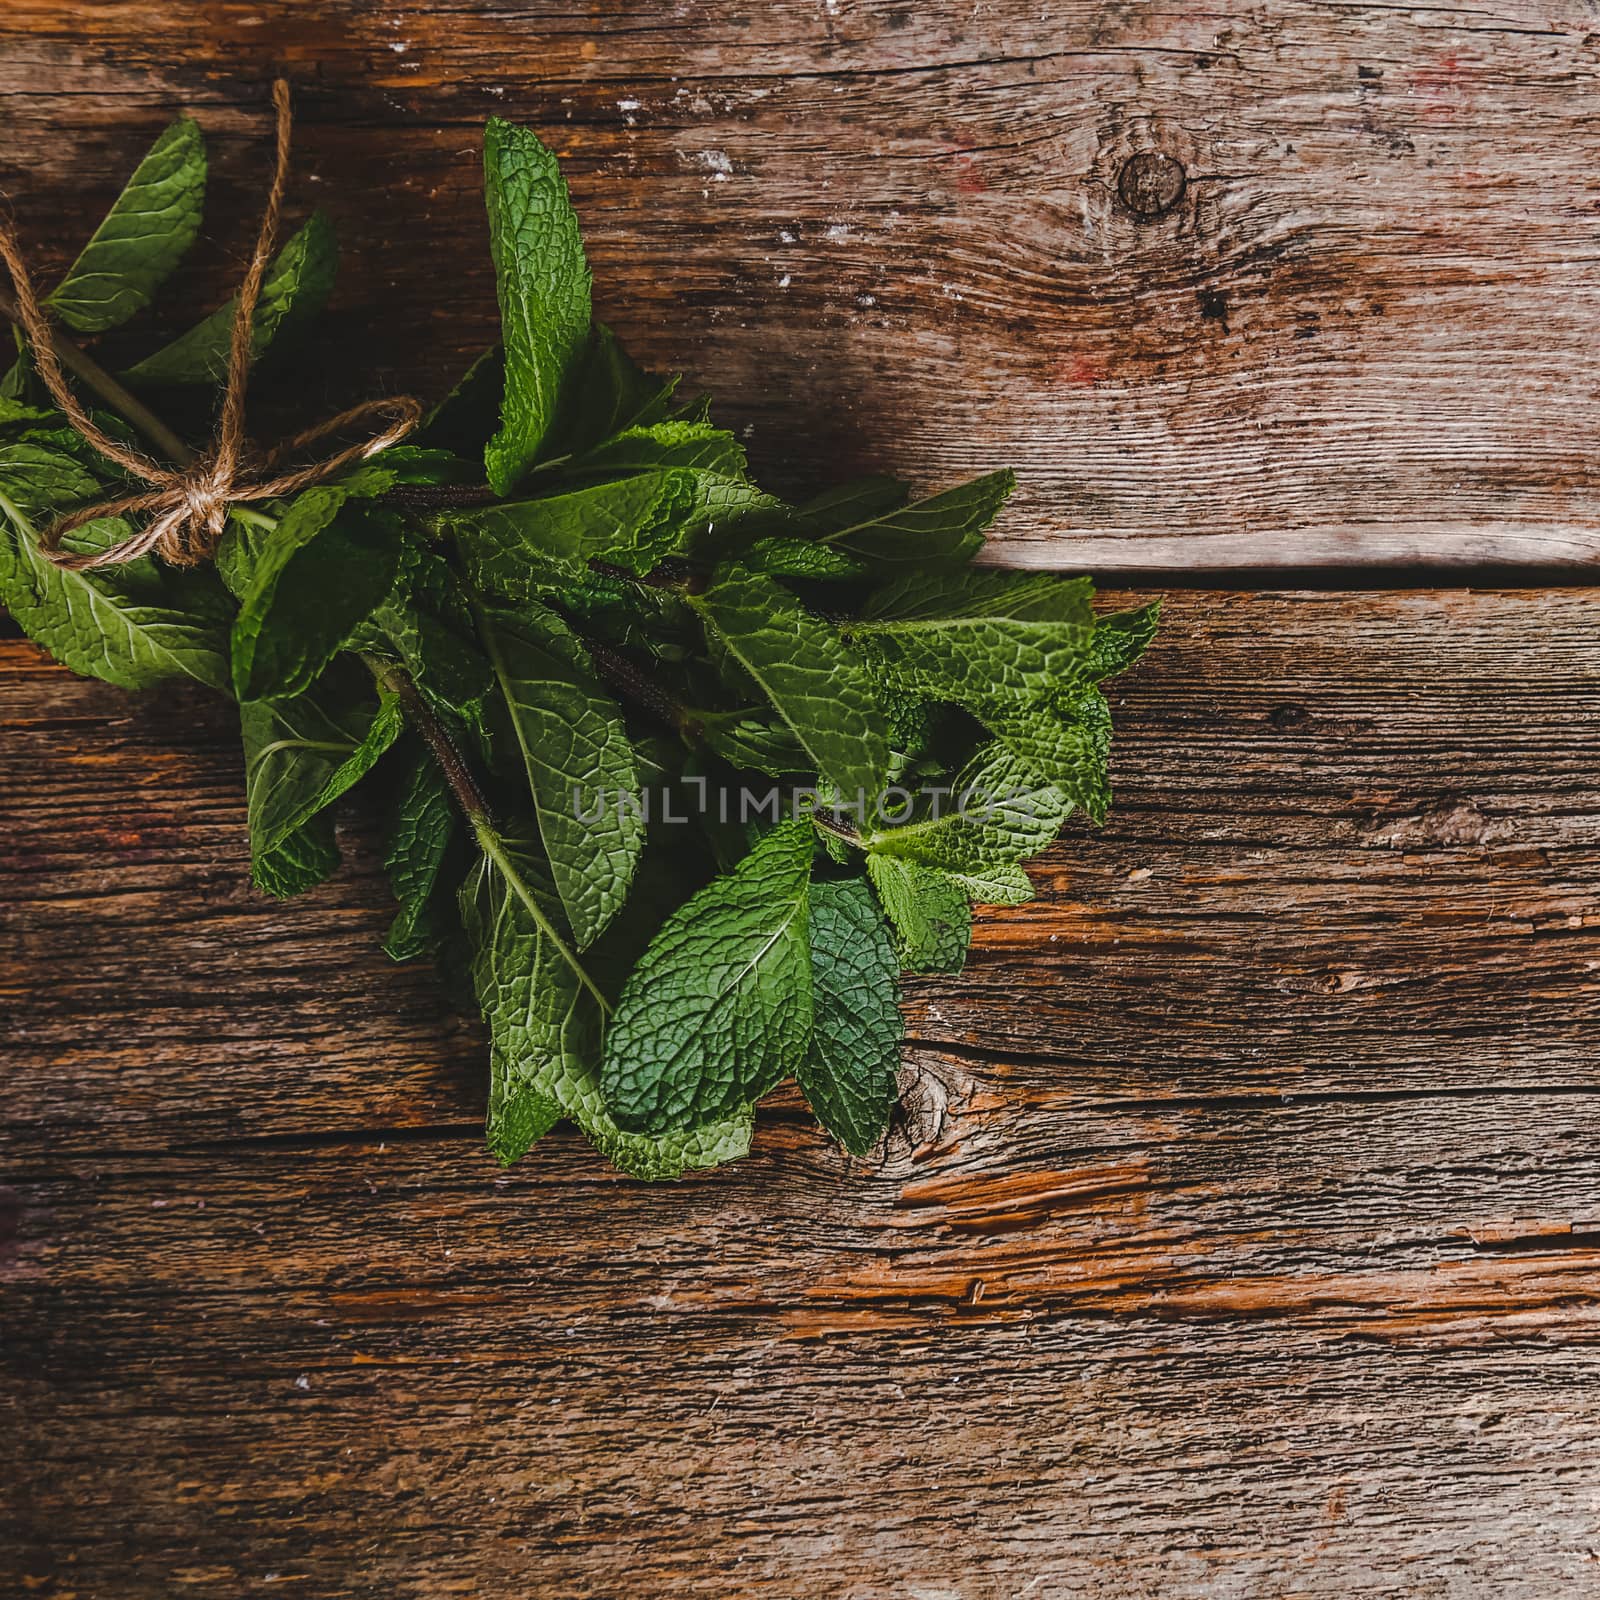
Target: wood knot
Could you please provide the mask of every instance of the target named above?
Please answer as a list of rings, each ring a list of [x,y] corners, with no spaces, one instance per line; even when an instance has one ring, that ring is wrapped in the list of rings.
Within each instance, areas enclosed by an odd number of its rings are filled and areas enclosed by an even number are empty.
[[[1186,187],[1186,171],[1176,159],[1162,152],[1141,152],[1131,157],[1122,167],[1117,180],[1117,190],[1122,203],[1134,216],[1143,221],[1153,220],[1171,211],[1182,198]]]

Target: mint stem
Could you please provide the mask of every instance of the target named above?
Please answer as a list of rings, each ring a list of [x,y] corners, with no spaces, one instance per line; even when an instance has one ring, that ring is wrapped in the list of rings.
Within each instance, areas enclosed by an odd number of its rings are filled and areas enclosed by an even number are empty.
[[[187,468],[197,459],[195,452],[157,416],[82,349],[58,330],[51,330],[51,345],[62,365],[174,463]],[[21,328],[20,312],[11,296],[0,293],[0,313]]]
[[[363,654],[363,660],[380,686],[396,696],[407,721],[428,746],[462,812],[475,829],[491,822],[490,810],[466,759],[457,746],[449,730],[428,705],[410,675],[397,665]]]
[[[625,655],[600,641],[581,636],[599,675],[608,684],[678,732],[693,733],[693,719],[657,682]]]

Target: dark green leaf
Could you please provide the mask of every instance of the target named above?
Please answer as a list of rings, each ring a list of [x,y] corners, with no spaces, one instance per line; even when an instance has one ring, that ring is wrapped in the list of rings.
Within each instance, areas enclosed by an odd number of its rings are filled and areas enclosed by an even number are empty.
[[[622,797],[635,798],[641,785],[621,711],[597,682],[586,649],[553,612],[529,602],[518,614],[500,611],[485,614],[479,626],[509,716],[528,781],[537,823],[561,902],[580,950],[593,942],[622,908],[644,843],[644,820]]]
[[[511,598],[522,598],[563,582],[582,581],[588,560],[599,559],[641,574],[684,547],[685,522],[695,500],[692,475],[674,470],[637,475],[569,492],[453,514],[441,522],[459,540],[475,584]]]
[[[755,713],[746,707],[728,711],[691,711],[689,715],[692,726],[713,753],[737,769],[756,771],[773,776],[797,775],[807,771],[808,755],[788,725],[770,713]]]
[[[950,875],[964,888],[973,903],[983,905],[1013,906],[1026,903],[1034,898],[1034,887],[1020,864],[1008,863]]]
[[[1051,842],[1072,808],[1071,802],[999,741],[980,750],[952,782],[952,788],[939,797],[930,792],[905,823],[880,825],[862,837],[867,850],[959,873],[980,873],[1029,858]]]
[[[628,356],[610,329],[596,322],[584,351],[570,374],[561,411],[545,439],[541,452],[545,457],[580,456],[623,430],[666,420],[677,378],[663,382],[642,371]]]
[[[1034,700],[1090,674],[1090,644],[1094,630],[1090,582],[1044,574],[972,572],[945,579],[925,574],[902,579],[875,594],[864,618],[848,624],[847,635],[907,693],[974,706],[1004,698]]]
[[[403,756],[402,777],[395,791],[388,826],[388,846],[384,863],[399,908],[384,943],[385,952],[396,961],[409,960],[433,952],[446,934],[449,903],[460,872],[450,874],[451,863],[459,854],[463,824],[441,771],[426,747],[409,734]]]
[[[37,525],[101,492],[95,480],[70,459],[29,443],[0,447],[0,601],[26,633],[70,669],[132,690],[185,674],[219,689],[228,685],[226,601],[211,574],[172,572],[147,558],[112,568],[73,572],[47,559],[38,548]],[[125,539],[132,530],[119,519],[101,519],[76,531],[68,545],[75,550],[104,549]]]
[[[938,869],[888,855],[870,853],[867,857],[868,874],[896,934],[896,950],[902,967],[915,972],[959,972],[965,964],[971,928],[971,908],[966,887],[960,880]]]
[[[279,337],[309,323],[321,312],[332,289],[337,268],[337,242],[328,219],[319,211],[286,243],[267,272],[253,319],[252,353],[258,360]],[[237,296],[186,333],[127,370],[123,376],[132,383],[173,386],[219,384],[226,379]]]
[[[810,1049],[795,1069],[799,1083],[818,1119],[852,1155],[866,1156],[884,1134],[898,1096],[899,1046],[905,1030],[898,1004],[896,958],[882,918],[865,881],[859,878],[813,884],[809,919],[814,1021]]]
[[[1092,676],[1098,681],[1123,673],[1137,661],[1153,638],[1158,625],[1161,603],[1159,599],[1142,608],[1104,615],[1097,618],[1090,650]]]
[[[808,941],[808,887],[815,842],[809,822],[785,821],[773,828],[732,871],[716,879],[665,922],[624,987],[608,1032],[601,1077],[607,1105],[621,1126],[652,1132],[691,1128],[740,1112],[798,1066],[809,1045],[812,1022],[811,974]]]
[[[313,488],[298,497],[263,544],[251,571],[232,632],[232,677],[239,700],[294,696],[308,689],[355,630],[392,589],[400,561],[401,542],[387,518],[366,514],[336,489]]]
[[[775,577],[828,580],[858,578],[866,572],[864,563],[830,546],[792,537],[770,536],[759,540],[741,555],[742,563],[751,570]]]
[[[1092,685],[1081,685],[1031,705],[1003,701],[975,710],[983,722],[1009,749],[1076,806],[1083,808],[1095,822],[1103,821],[1111,801],[1108,767],[1112,728],[1109,710],[1101,692]]]
[[[325,811],[370,770],[399,734],[401,719],[398,707],[388,695],[375,705],[355,668],[330,672],[312,691],[287,700],[248,702],[240,707],[254,881],[268,892],[282,896],[299,892],[322,880],[338,861]]]
[[[505,358],[505,386],[500,431],[485,450],[488,479],[498,495],[507,495],[534,462],[553,418],[562,384],[588,337],[590,324],[590,279],[575,214],[556,160],[531,131],[495,118],[486,125],[484,150],[487,204],[500,307]]]
[[[653,1138],[621,1130],[606,1110],[597,1073],[604,1006],[587,975],[556,932],[554,895],[531,840],[480,832],[485,855],[468,876],[461,893],[461,916],[473,949],[473,979],[492,1043],[489,1148],[503,1162],[514,1161],[561,1115],[571,1117],[609,1160],[626,1172],[645,1179],[675,1178],[686,1170],[736,1158],[748,1150],[751,1122],[748,1108],[694,1131]]]
[[[79,332],[100,332],[122,325],[146,305],[192,244],[200,226],[206,179],[206,156],[198,125],[187,117],[176,120],[157,140],[90,241],[58,287],[47,297],[47,304],[67,326]]]
[[[882,571],[908,570],[919,573],[950,569],[964,564],[982,546],[984,531],[994,519],[1014,488],[1014,475],[1003,470],[908,506],[903,504],[903,487],[890,480],[874,479],[847,486],[801,510],[798,520],[802,530],[818,541]]]
[[[771,579],[731,563],[719,569],[711,586],[691,601],[722,645],[759,687],[813,759],[819,771],[852,801],[859,795],[874,796],[887,768],[889,751],[882,728],[883,718],[868,671],[828,624],[806,612],[794,598]]]

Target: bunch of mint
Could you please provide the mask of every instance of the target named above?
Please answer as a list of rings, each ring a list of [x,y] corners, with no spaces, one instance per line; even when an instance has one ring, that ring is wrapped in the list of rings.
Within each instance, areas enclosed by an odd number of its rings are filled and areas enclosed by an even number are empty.
[[[1154,632],[1155,609],[1094,617],[1088,580],[970,566],[1013,481],[1001,472],[919,502],[889,478],[854,483],[796,507],[756,486],[735,437],[635,365],[591,314],[590,281],[576,219],[555,160],[532,133],[496,120],[486,130],[487,203],[504,334],[407,444],[266,510],[236,507],[213,567],[179,570],[151,561],[72,572],[41,554],[37,531],[62,513],[126,485],[45,403],[23,352],[0,397],[0,600],[23,629],[68,667],[132,689],[186,674],[239,702],[255,884],[279,897],[309,890],[337,866],[334,803],[359,786],[383,808],[397,914],[384,947],[397,960],[429,957],[470,984],[492,1035],[488,1147],[508,1163],[560,1119],[571,1119],[622,1170],[659,1179],[744,1154],[755,1101],[792,1074],[829,1132],[859,1156],[883,1136],[898,1094],[900,972],[956,972],[965,961],[973,903],[1016,905],[1032,893],[1020,863],[1049,844],[1073,809],[1104,815],[1110,719],[1099,683],[1130,665]],[[49,304],[67,330],[98,334],[142,308],[196,235],[206,169],[199,132],[183,120],[163,135]],[[278,254],[256,317],[256,354],[321,307],[333,275],[332,232],[315,216]],[[142,402],[224,376],[230,307],[120,374]],[[68,537],[73,551],[107,549],[130,530],[106,517]]]

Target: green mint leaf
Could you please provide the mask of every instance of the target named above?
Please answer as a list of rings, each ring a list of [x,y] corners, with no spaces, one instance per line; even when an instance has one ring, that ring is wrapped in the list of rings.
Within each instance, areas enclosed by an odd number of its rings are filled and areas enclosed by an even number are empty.
[[[0,397],[0,428],[10,429],[20,425],[28,425],[43,422],[59,422],[62,416],[59,412],[35,407],[15,398]]]
[[[854,1156],[866,1156],[884,1134],[897,1099],[901,1041],[905,1030],[898,1002],[898,965],[883,919],[864,880],[856,879],[815,883],[811,889],[810,930],[814,1024],[810,1050],[796,1068],[796,1077],[811,1107],[828,1131]]]
[[[974,710],[993,734],[1038,774],[1096,822],[1103,822],[1111,801],[1108,767],[1112,730],[1110,712],[1100,691],[1090,684],[1052,696],[1048,701],[1028,706],[1006,701]]]
[[[770,830],[734,869],[700,891],[664,923],[624,987],[607,1034],[601,1077],[607,1106],[622,1127],[655,1133],[694,1127],[738,1113],[794,1070],[809,1045],[812,1022],[811,974],[808,941],[808,891],[815,836],[808,821],[785,821]]]
[[[745,451],[732,434],[705,422],[678,419],[630,428],[611,438],[565,470],[565,476],[580,480],[594,476],[606,478],[671,471],[687,495],[675,515],[682,528],[676,549],[698,548],[715,538],[717,548],[728,549],[749,518],[759,513],[769,520],[787,515],[783,502],[755,486],[748,478]]]
[[[688,720],[708,749],[737,769],[755,771],[776,777],[800,774],[808,770],[809,757],[788,725],[772,715],[740,708],[727,711],[688,711]]]
[[[122,325],[144,307],[193,243],[200,225],[206,180],[206,157],[198,124],[186,117],[176,120],[157,140],[61,284],[47,298],[47,304],[67,326],[81,333],[101,332]]]
[[[921,575],[904,578],[875,593],[863,617],[847,625],[847,636],[886,672],[897,686],[912,694],[972,705],[1008,698],[1034,700],[1083,679],[1090,671],[1089,651],[1094,629],[1090,581],[1039,574],[971,572],[945,578]]]
[[[392,591],[352,636],[348,647],[402,664],[425,699],[444,717],[476,729],[481,723],[483,702],[493,689],[492,674],[477,638],[471,607],[459,578],[441,551],[405,536],[400,543],[400,571]]]
[[[485,447],[497,429],[505,379],[504,352],[498,342],[478,356],[449,393],[426,417],[414,437],[420,446],[444,449],[460,456],[481,458]]]
[[[486,127],[484,148],[486,197],[505,351],[505,384],[500,431],[485,449],[488,479],[497,494],[507,496],[535,459],[553,419],[563,381],[588,338],[590,326],[590,281],[576,217],[557,161],[532,132],[495,118]]]
[[[430,953],[440,945],[446,932],[444,886],[460,879],[449,870],[462,838],[461,820],[439,767],[421,741],[408,735],[401,776],[388,821],[388,848],[383,862],[399,908],[383,944],[384,951],[395,961],[407,961]]]
[[[889,516],[905,508],[911,499],[910,487],[900,480],[885,476],[869,476],[850,481],[827,490],[797,508],[795,518],[809,536],[816,538],[836,537]]]
[[[583,579],[589,559],[603,560],[642,573],[683,548],[684,522],[695,497],[691,475],[673,470],[638,475],[538,499],[524,500],[453,515],[442,520],[442,526],[458,539],[474,583],[516,600],[548,589],[551,585]]]
[[[595,679],[588,652],[554,612],[530,603],[518,613],[486,612],[479,629],[511,722],[532,796],[536,820],[562,906],[580,949],[592,944],[623,906],[644,842],[645,822],[620,799],[637,795],[640,780],[621,711]]]
[[[701,422],[664,421],[645,426],[633,426],[611,436],[584,455],[569,471],[610,477],[676,467],[737,479],[746,477],[747,454],[732,433]]]
[[[226,688],[226,600],[210,574],[174,572],[146,558],[112,568],[70,571],[49,560],[39,549],[37,525],[101,492],[97,483],[72,460],[34,445],[0,446],[0,602],[25,632],[70,670],[134,690],[186,675],[216,688]],[[132,530],[121,519],[100,519],[76,531],[67,543],[74,550],[104,549],[125,539]]]
[[[1073,804],[1014,752],[998,741],[982,748],[952,781],[951,791],[937,796],[930,790],[913,815],[904,823],[881,827],[863,836],[862,844],[869,851],[961,873],[982,873],[1032,857],[1055,839]]]
[[[541,452],[545,457],[581,456],[617,433],[667,420],[677,378],[663,382],[644,372],[632,361],[608,327],[594,323],[588,342],[571,374],[562,408],[545,439]]]
[[[298,893],[322,880],[338,862],[337,850],[332,846],[331,820],[321,814],[370,770],[399,734],[402,723],[397,703],[385,694],[375,706],[361,681],[363,676],[352,662],[349,671],[331,671],[312,691],[290,699],[248,702],[240,707],[254,882],[266,892],[281,896]]]
[[[505,1167],[525,1156],[530,1148],[562,1119],[562,1109],[559,1103],[538,1091],[507,1057],[491,1046],[490,1063],[490,1084],[485,1126],[485,1145],[490,1154]]]
[[[1027,903],[1034,898],[1033,885],[1020,864],[1007,863],[951,875],[965,890],[971,900],[976,904],[1011,906]]]
[[[965,964],[971,929],[971,908],[964,882],[939,869],[889,855],[868,853],[867,874],[895,931],[895,950],[904,969],[919,972],[959,972]]]
[[[1097,618],[1090,649],[1091,675],[1097,682],[1124,672],[1137,661],[1153,638],[1158,625],[1161,603],[1159,599],[1142,608],[1104,615]]]
[[[561,1115],[571,1117],[596,1147],[621,1170],[648,1180],[675,1178],[686,1170],[736,1158],[748,1150],[751,1122],[748,1109],[696,1130],[653,1138],[621,1130],[606,1110],[597,1070],[603,1010],[587,977],[556,934],[553,919],[559,914],[533,842],[479,829],[485,855],[467,876],[460,895],[461,917],[473,950],[472,977],[492,1042],[489,1148],[503,1163],[514,1161]]]
[[[401,444],[346,469],[336,478],[328,480],[328,486],[340,488],[352,499],[376,499],[398,486],[476,485],[482,469],[472,460],[443,449]]]
[[[823,776],[851,800],[876,794],[888,765],[889,751],[882,729],[883,717],[867,667],[853,654],[833,627],[805,611],[794,597],[769,578],[731,563],[719,568],[708,590],[690,599],[711,634],[759,688],[795,734]]]
[[[1002,470],[911,505],[903,505],[903,487],[890,480],[874,479],[842,489],[801,509],[798,523],[813,538],[880,571],[908,570],[919,573],[948,570],[963,565],[982,546],[985,529],[992,523],[1015,486],[1014,474]]]
[[[252,351],[257,360],[282,336],[306,325],[319,315],[331,293],[337,269],[337,242],[329,219],[317,211],[283,247],[268,270],[254,316]],[[179,386],[221,384],[227,376],[237,296],[191,329],[123,373],[124,379],[136,384]]]
[[[741,555],[741,562],[751,570],[775,577],[821,580],[858,578],[866,573],[865,563],[830,546],[785,536],[768,536],[757,541]]]
[[[336,489],[315,487],[299,496],[263,543],[243,594],[232,634],[232,674],[235,693],[241,701],[294,696],[309,688],[356,629],[392,590],[400,562],[401,541],[387,517],[368,515]]]

